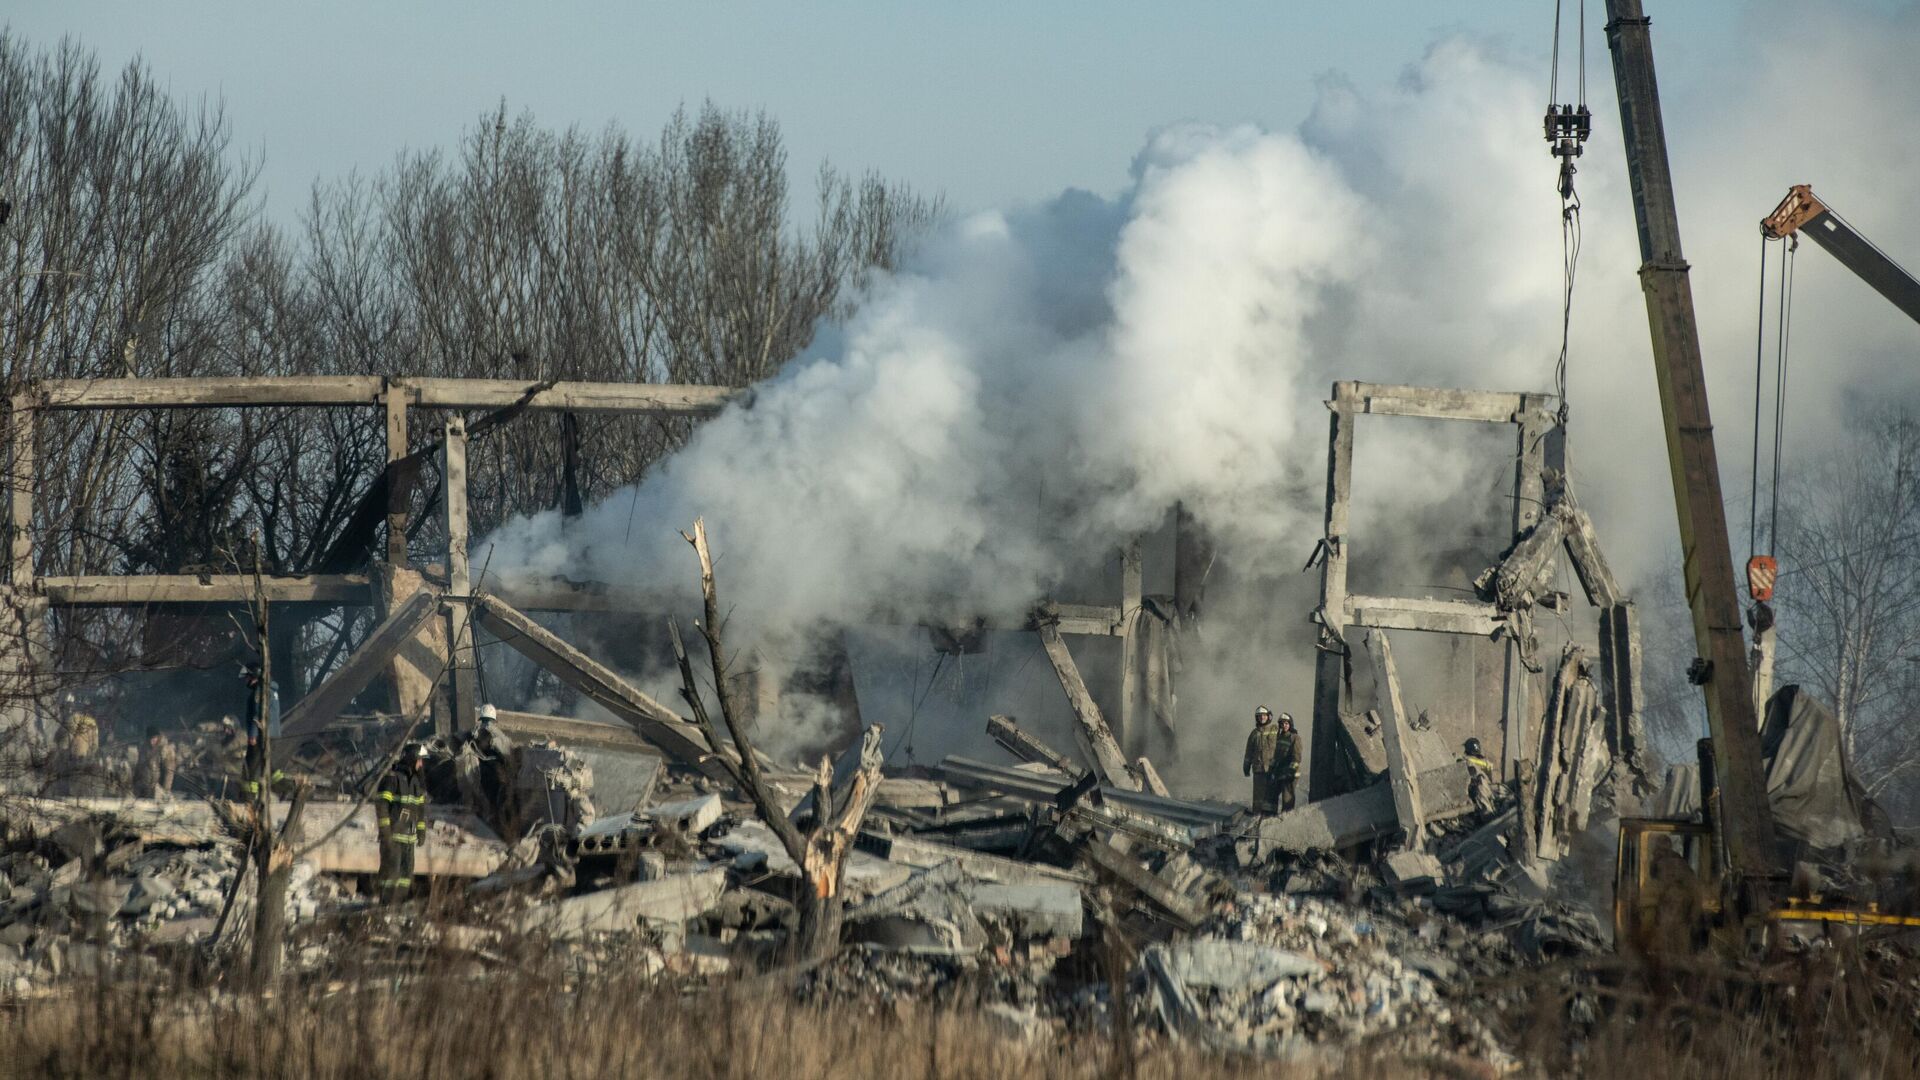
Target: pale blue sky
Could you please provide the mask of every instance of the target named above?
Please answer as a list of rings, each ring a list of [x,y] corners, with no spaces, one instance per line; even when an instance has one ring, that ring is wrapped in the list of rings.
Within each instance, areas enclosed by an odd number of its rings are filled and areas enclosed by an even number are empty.
[[[1292,127],[1306,115],[1318,76],[1335,71],[1363,83],[1393,78],[1439,34],[1454,29],[1491,39],[1541,64],[1543,102],[1552,7],[1546,0],[1495,0],[1453,5],[1397,0],[1320,4],[1274,2],[906,4],[856,0],[792,3],[740,0],[685,4],[468,0],[460,3],[347,0],[297,5],[260,0],[0,0],[6,23],[40,44],[72,33],[114,68],[139,53],[178,95],[223,97],[238,146],[264,154],[263,182],[271,214],[284,219],[298,210],[314,177],[379,169],[401,149],[443,146],[502,98],[552,127],[617,125],[650,136],[681,101],[768,108],[787,133],[796,177],[804,178],[822,157],[944,192],[960,210],[1036,199],[1073,185],[1111,193],[1149,128],[1183,118]],[[1720,28],[1744,6],[1728,0],[1651,0],[1664,82],[1679,82],[1722,46]],[[1611,94],[1598,0],[1589,5],[1590,97]]]

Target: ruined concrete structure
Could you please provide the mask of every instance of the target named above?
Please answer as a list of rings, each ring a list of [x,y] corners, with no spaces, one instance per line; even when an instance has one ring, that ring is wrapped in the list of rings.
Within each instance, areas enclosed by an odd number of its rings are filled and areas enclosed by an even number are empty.
[[[1533,795],[1521,798],[1535,855],[1553,856],[1556,836],[1582,828],[1595,785],[1616,762],[1642,787],[1638,625],[1632,605],[1612,576],[1591,523],[1569,487],[1564,427],[1552,395],[1429,388],[1342,381],[1332,389],[1324,536],[1314,556],[1322,569],[1314,706],[1307,767],[1310,800],[1328,800],[1383,778],[1389,783],[1397,825],[1416,843],[1421,829],[1433,820],[1421,797],[1421,773],[1437,766],[1412,756],[1413,734],[1385,630],[1411,630],[1452,635],[1497,644],[1502,654],[1497,696],[1499,776]],[[1363,414],[1513,425],[1516,435],[1511,544],[1475,582],[1477,599],[1362,596],[1347,591],[1355,424]],[[1533,620],[1536,608],[1566,611],[1568,598],[1552,590],[1562,549],[1568,555],[1589,603],[1600,611],[1598,673],[1591,673],[1581,651],[1572,646],[1543,708],[1533,678],[1541,669]],[[1369,652],[1381,705],[1371,712],[1350,701],[1354,652]]]
[[[320,732],[378,678],[387,681],[390,708],[401,716],[432,715],[434,729],[445,734],[472,727],[476,701],[475,624],[690,762],[701,752],[677,715],[526,616],[525,612],[646,611],[656,604],[605,585],[557,580],[543,586],[498,586],[487,597],[474,596],[468,558],[467,425],[456,416],[446,420],[429,447],[410,451],[410,410],[495,410],[478,427],[530,410],[691,417],[717,412],[736,392],[711,386],[343,376],[251,378],[51,380],[12,399],[9,415],[9,578],[4,605],[19,629],[0,658],[0,676],[15,682],[13,701],[39,696],[32,672],[45,669],[44,617],[50,608],[98,606],[159,607],[253,602],[374,607],[383,617],[375,632],[291,709],[286,719],[288,742]],[[386,556],[362,571],[254,578],[246,574],[40,576],[34,563],[35,440],[38,417],[50,411],[134,409],[360,407],[381,411],[387,444],[387,468],[368,498],[385,498]],[[1073,709],[1082,751],[1108,781],[1125,787],[1158,786],[1139,760],[1172,753],[1174,671],[1180,619],[1197,617],[1213,550],[1190,515],[1179,514],[1174,595],[1145,597],[1138,542],[1123,547],[1121,592],[1113,604],[1038,603],[1020,629],[1037,632]],[[412,483],[430,454],[442,473],[439,523],[448,541],[442,564],[409,566],[406,541]],[[1082,678],[1064,639],[1087,635],[1119,638],[1123,657],[1117,717],[1106,718]],[[511,723],[522,735],[568,737],[576,721],[512,713]],[[750,715],[777,712],[780,687],[763,679],[743,688]],[[842,650],[837,669],[823,673],[829,692],[859,716]]]

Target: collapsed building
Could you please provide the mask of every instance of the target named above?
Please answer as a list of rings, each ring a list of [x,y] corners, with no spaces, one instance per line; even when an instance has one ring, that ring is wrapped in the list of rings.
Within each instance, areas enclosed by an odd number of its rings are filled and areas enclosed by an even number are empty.
[[[941,647],[961,651],[988,629],[1034,633],[1073,714],[1072,747],[1054,746],[1005,713],[981,718],[1001,761],[954,754],[928,767],[882,772],[876,717],[850,702],[847,750],[815,770],[783,767],[747,743],[753,717],[774,718],[780,684],[713,665],[728,732],[712,724],[675,629],[690,719],[555,630],[554,613],[661,617],[647,600],[595,582],[511,582],[481,590],[469,562],[465,459],[470,436],[531,409],[700,416],[724,406],[728,391],[701,387],[334,377],[303,379],[110,380],[43,384],[12,404],[8,617],[20,631],[1,661],[17,728],[33,723],[59,692],[43,660],[48,613],[78,607],[366,605],[378,613],[373,629],[284,713],[272,761],[306,785],[290,803],[271,799],[265,825],[216,778],[234,769],[215,728],[196,735],[186,769],[202,771],[207,799],[129,799],[109,781],[80,796],[20,784],[5,805],[7,896],[0,923],[16,993],[76,971],[103,970],[105,951],[217,946],[247,937],[241,847],[283,850],[297,868],[285,900],[293,921],[424,917],[371,906],[365,894],[380,859],[369,790],[404,738],[433,735],[429,819],[414,872],[462,906],[472,935],[531,934],[564,948],[609,939],[638,941],[661,969],[710,973],[763,963],[790,947],[810,895],[843,903],[845,955],[810,978],[817,993],[846,992],[871,965],[908,965],[930,987],[985,956],[1014,964],[1055,997],[1015,1003],[1023,1028],[1065,1021],[1092,988],[1048,981],[1058,960],[1119,934],[1138,944],[1135,991],[1169,1033],[1223,1049],[1281,1055],[1388,1030],[1423,1048],[1507,1060],[1492,1032],[1455,1007],[1465,977],[1605,943],[1592,909],[1551,898],[1551,868],[1607,809],[1646,791],[1637,621],[1572,490],[1558,402],[1550,396],[1341,382],[1333,386],[1321,574],[1306,800],[1275,817],[1169,790],[1154,762],[1174,752],[1182,633],[1198,615],[1212,549],[1200,525],[1177,511],[1172,594],[1147,594],[1138,540],[1121,543],[1121,591],[1112,604],[1037,603],[1022,626],[932,626]],[[361,504],[363,565],[310,576],[37,576],[32,553],[34,417],[61,408],[375,408],[385,415],[389,464]],[[1367,539],[1348,535],[1355,423],[1361,414],[1511,425],[1517,435],[1510,544],[1486,554],[1472,600],[1354,595],[1347,589],[1349,560]],[[1407,630],[1464,642],[1477,673],[1470,715],[1411,716],[1387,633]],[[613,720],[481,707],[479,654],[496,646],[513,651]],[[408,562],[409,499],[426,465],[438,466],[442,561]],[[1573,599],[1553,589],[1563,551],[1595,616],[1593,632],[1549,655],[1534,616],[1570,612]],[[1090,688],[1068,642],[1080,635],[1119,639],[1119,686]],[[1497,791],[1476,800],[1461,731],[1497,734]],[[490,410],[472,423],[450,418],[416,449],[407,430],[414,409]],[[852,694],[844,649],[814,677],[827,694]],[[1355,670],[1371,672],[1373,695],[1355,693]]]

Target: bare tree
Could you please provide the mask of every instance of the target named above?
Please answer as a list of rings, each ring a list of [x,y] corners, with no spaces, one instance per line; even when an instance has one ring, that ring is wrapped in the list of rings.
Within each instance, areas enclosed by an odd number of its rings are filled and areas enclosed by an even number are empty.
[[[1920,419],[1905,408],[1887,407],[1869,413],[1811,461],[1794,463],[1794,482],[1782,491],[1780,551],[1782,570],[1777,598],[1783,680],[1803,682],[1834,706],[1851,756],[1864,773],[1869,793],[1879,794],[1894,779],[1920,769],[1920,734],[1914,733],[1916,665],[1920,660],[1920,489]]]
[[[318,185],[296,230],[256,221],[253,164],[233,154],[220,107],[174,103],[137,61],[114,80],[76,43],[42,51],[0,30],[0,190],[15,208],[0,235],[0,338],[7,395],[40,378],[354,373],[746,384],[769,376],[806,346],[818,321],[843,308],[862,272],[894,263],[940,206],[870,175],[854,181],[823,165],[815,201],[796,213],[779,126],[764,114],[680,111],[653,142],[616,132],[553,131],[498,108],[444,153],[409,153],[375,177]],[[379,547],[354,512],[373,496],[385,457],[383,431],[359,409],[51,412],[40,416],[35,491],[35,556],[39,574],[243,572],[255,531],[268,574],[355,570]],[[513,515],[597,499],[631,482],[692,430],[688,419],[526,415],[475,443],[470,478],[474,525],[482,531]],[[141,666],[213,667],[239,648],[223,612],[148,613],[91,608],[57,613],[58,667],[98,672]],[[361,612],[290,608],[276,616],[272,660],[290,697],[345,654],[368,623]],[[438,551],[431,476],[414,494],[418,549]],[[431,435],[435,417],[420,417],[416,447]]]
[[[882,768],[881,725],[875,724],[862,731],[853,770],[837,785],[832,763],[823,756],[817,767],[810,795],[811,820],[805,832],[787,816],[767,778],[736,699],[727,651],[723,640],[718,590],[703,520],[695,520],[691,534],[682,533],[695,550],[700,566],[705,619],[698,626],[707,645],[713,685],[728,738],[737,751],[738,763],[721,753],[716,756],[800,871],[799,918],[793,950],[799,960],[818,960],[838,949],[844,906],[844,871],[864,817],[877,793]],[[725,746],[708,713],[676,627],[672,637],[683,680],[682,693],[711,748]]]

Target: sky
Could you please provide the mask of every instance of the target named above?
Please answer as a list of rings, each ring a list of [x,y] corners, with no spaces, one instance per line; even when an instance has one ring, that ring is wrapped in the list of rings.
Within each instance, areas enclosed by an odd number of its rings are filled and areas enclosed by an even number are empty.
[[[237,146],[262,154],[266,209],[283,221],[300,211],[314,178],[378,170],[402,150],[450,146],[464,127],[502,101],[552,127],[618,125],[640,135],[653,134],[681,102],[767,109],[783,125],[798,176],[824,158],[847,170],[872,170],[946,197],[960,211],[1037,199],[1071,186],[1110,194],[1126,180],[1121,169],[1154,127],[1186,120],[1291,127],[1311,108],[1318,82],[1333,72],[1363,84],[1393,79],[1441,35],[1460,31],[1540,59],[1543,103],[1553,6],[1500,0],[1457,6],[1398,0],[1328,5],[1266,2],[901,4],[874,0],[820,0],[804,4],[742,0],[674,5],[645,2],[330,2],[323,5],[215,0],[7,0],[0,9],[14,30],[42,43],[74,34],[113,69],[138,54],[176,95],[224,100]],[[1741,19],[1745,5],[1715,0],[1652,4],[1663,77],[1680,84],[1722,47],[1716,27]],[[1599,0],[1594,0],[1588,38],[1592,90],[1609,93]]]

